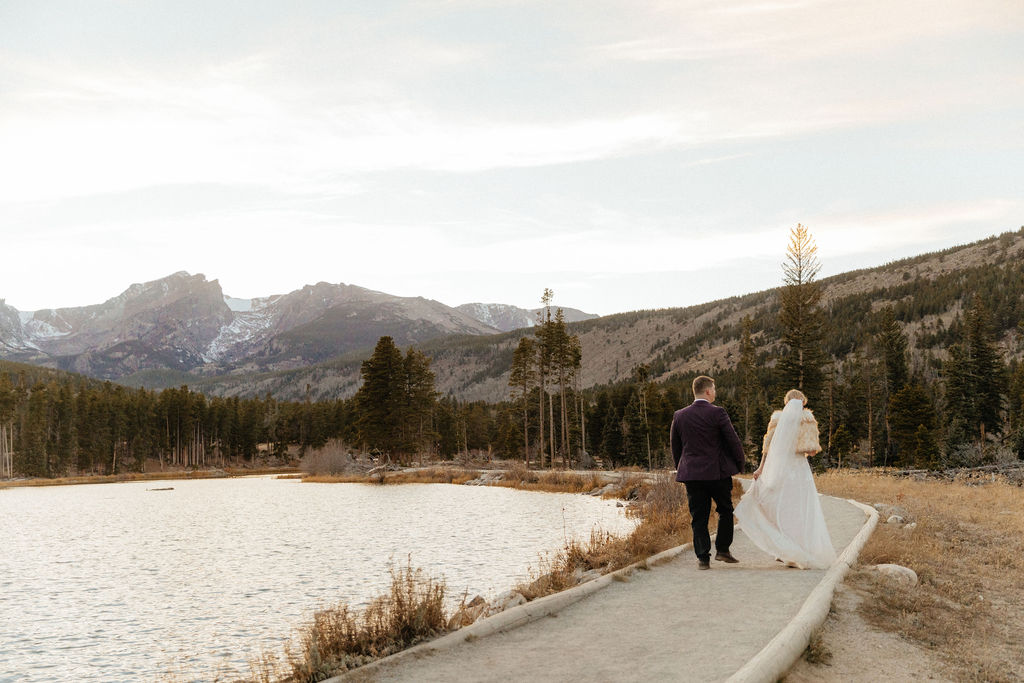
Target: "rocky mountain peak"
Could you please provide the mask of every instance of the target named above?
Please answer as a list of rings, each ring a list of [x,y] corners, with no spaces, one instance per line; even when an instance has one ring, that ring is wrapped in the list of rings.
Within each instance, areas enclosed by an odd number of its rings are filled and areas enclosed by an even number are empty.
[[[457,309],[423,297],[400,297],[345,283],[316,282],[287,293],[252,299],[226,297],[218,281],[182,270],[159,279],[130,285],[123,292],[99,304],[22,313],[0,302],[0,357],[60,367],[103,378],[119,379],[143,370],[175,370],[201,374],[297,368],[372,346],[381,335],[390,335],[401,345],[413,345],[445,335],[490,335],[502,330],[533,325],[535,312],[499,304],[478,304]]]

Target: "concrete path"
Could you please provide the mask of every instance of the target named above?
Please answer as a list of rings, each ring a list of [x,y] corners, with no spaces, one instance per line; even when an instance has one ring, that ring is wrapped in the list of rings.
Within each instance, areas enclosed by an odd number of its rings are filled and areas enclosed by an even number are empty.
[[[840,559],[829,571],[788,569],[756,548],[739,529],[731,550],[741,563],[729,565],[713,560],[711,571],[699,571],[689,545],[660,554],[657,566],[629,571],[617,577],[606,576],[573,589],[517,607],[456,632],[364,667],[331,681],[670,681],[775,680],[797,660],[814,628],[825,618],[835,584],[855,557],[877,518],[856,503],[822,496],[827,523]]]

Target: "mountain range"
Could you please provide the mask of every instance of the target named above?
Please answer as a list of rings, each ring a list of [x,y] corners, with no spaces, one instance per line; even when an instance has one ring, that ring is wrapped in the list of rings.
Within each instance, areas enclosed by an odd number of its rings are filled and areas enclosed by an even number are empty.
[[[153,282],[134,285],[101,305],[23,313],[0,301],[0,358],[48,366],[153,389],[185,384],[208,395],[327,399],[351,396],[360,384],[360,366],[381,334],[392,336],[400,347],[414,345],[430,357],[439,392],[466,400],[496,401],[506,399],[513,349],[537,318],[537,312],[500,304],[467,304],[453,308],[428,299],[397,297],[352,285],[319,283],[286,294],[251,300],[226,297],[216,280],[181,272]],[[980,295],[993,313],[994,330],[1009,355],[1024,355],[1024,279],[1024,228],[974,243],[822,279],[822,305],[830,326],[827,352],[838,360],[868,352],[875,311],[891,305],[909,341],[910,357],[917,371],[932,374],[956,336],[960,314],[974,295]],[[739,355],[742,320],[750,316],[754,341],[764,362],[771,361],[779,336],[777,288],[683,308],[638,311],[599,317],[564,308],[571,332],[579,336],[584,357],[578,383],[582,389],[628,381],[639,363],[647,365],[653,380],[665,381],[733,367]]]
[[[870,338],[877,329],[876,312],[884,306],[892,306],[908,341],[913,370],[933,379],[949,345],[957,340],[959,317],[974,295],[980,295],[992,313],[994,331],[1009,355],[1024,355],[1024,308],[1024,228],[973,243],[819,280],[827,325],[826,352],[840,362],[871,354]],[[570,323],[569,330],[580,338],[583,362],[578,382],[583,389],[631,381],[637,365],[646,364],[654,381],[685,381],[696,373],[717,373],[734,367],[739,357],[743,318],[749,317],[759,363],[771,364],[779,343],[779,287],[688,307],[628,312]],[[439,337],[418,345],[430,358],[439,392],[465,400],[500,401],[510,396],[508,381],[514,349],[525,330],[484,335]],[[262,396],[270,393],[282,399],[350,397],[359,387],[361,355],[355,354],[288,371],[225,375],[197,380],[192,387],[210,395]]]
[[[129,286],[123,293],[98,305],[22,312],[0,300],[0,358],[54,367],[104,379],[124,380],[140,373],[144,376],[210,376],[301,368],[345,354],[372,348],[381,335],[391,335],[401,347],[451,335],[489,335],[534,324],[538,313],[509,305],[472,303],[453,308],[421,297],[399,297],[353,285],[320,282],[282,295],[245,300],[224,295],[218,280],[207,280],[204,275],[179,272],[158,280]],[[597,317],[567,308],[568,321]]]

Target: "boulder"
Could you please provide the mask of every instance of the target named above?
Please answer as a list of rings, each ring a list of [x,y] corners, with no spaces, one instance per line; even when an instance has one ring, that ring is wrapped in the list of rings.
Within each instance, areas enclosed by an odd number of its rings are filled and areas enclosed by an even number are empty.
[[[488,608],[488,604],[485,599],[478,595],[469,602],[465,604],[450,618],[447,626],[449,630],[454,630],[474,623]]]
[[[582,584],[600,577],[601,573],[600,571],[593,569],[584,572],[578,569],[574,574],[577,584]]]
[[[887,517],[895,515],[906,518],[908,515],[906,510],[899,506],[880,503],[874,503],[872,506],[879,512],[882,517]]]
[[[483,486],[490,485],[502,479],[502,473],[482,473],[476,478],[465,482],[465,485],[474,486]]]
[[[514,591],[508,591],[496,597],[491,605],[486,609],[485,615],[490,616],[499,613],[516,606],[527,603],[526,599],[521,593]]]
[[[883,575],[901,584],[912,586],[918,584],[918,576],[912,569],[900,565],[892,564],[880,564],[874,566],[874,569]]]

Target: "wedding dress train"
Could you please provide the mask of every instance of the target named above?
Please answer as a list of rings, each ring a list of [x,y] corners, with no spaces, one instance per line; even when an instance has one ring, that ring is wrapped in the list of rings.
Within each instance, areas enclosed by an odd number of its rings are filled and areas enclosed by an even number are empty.
[[[776,558],[803,568],[827,569],[836,558],[810,468],[806,457],[796,451],[797,434],[804,411],[802,400],[792,400],[782,411],[759,478],[752,483],[734,509],[742,530],[756,546]]]

